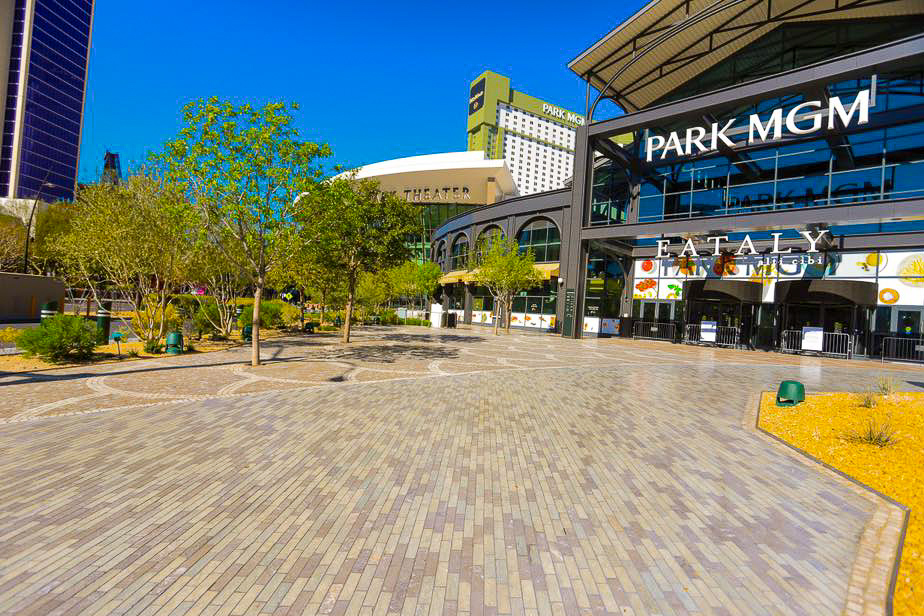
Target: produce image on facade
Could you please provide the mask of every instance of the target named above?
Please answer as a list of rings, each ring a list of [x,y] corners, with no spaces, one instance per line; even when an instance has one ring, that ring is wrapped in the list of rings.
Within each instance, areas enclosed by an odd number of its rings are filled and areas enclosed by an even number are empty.
[[[826,2],[653,2],[571,61],[568,67],[587,82],[587,125],[577,130],[574,180],[564,205],[549,208],[553,192],[515,208],[517,217],[541,216],[558,224],[561,303],[556,304],[557,329],[565,336],[625,335],[695,343],[837,355],[924,359],[924,6],[919,1],[856,2],[839,9]],[[455,243],[458,236],[507,217],[491,215],[515,204],[509,201],[447,222],[434,236],[435,243]],[[613,118],[598,118],[597,105],[603,98],[615,102],[625,113]]]

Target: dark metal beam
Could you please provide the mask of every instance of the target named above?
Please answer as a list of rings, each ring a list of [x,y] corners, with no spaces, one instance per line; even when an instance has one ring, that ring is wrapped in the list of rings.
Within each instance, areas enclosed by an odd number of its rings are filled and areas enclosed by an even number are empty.
[[[701,38],[658,65],[658,69],[652,69],[635,80],[632,86],[624,90],[625,95],[631,94],[670,74],[682,69],[685,65],[679,65],[667,71],[663,70],[665,66],[675,60],[679,55],[688,51],[700,43],[703,39]],[[764,20],[751,24],[744,24],[732,30],[745,29],[747,30],[715,47],[713,51],[717,51],[736,42],[752,32],[768,25],[779,24],[789,20],[789,15],[803,7],[818,0],[804,0],[801,4],[794,6],[770,20]],[[799,14],[798,18],[802,19],[839,13],[859,5],[867,6],[894,1],[895,0],[853,0],[855,1],[835,9],[825,9]],[[718,27],[722,28],[745,12],[742,11]],[[654,76],[655,70],[659,73]]]
[[[887,68],[891,70],[924,60],[924,33],[877,47],[797,69],[686,99],[661,105],[608,120],[589,124],[587,128],[591,137],[603,137],[626,133],[651,125],[668,118],[675,120],[692,117],[745,102],[757,101],[783,94],[852,77],[881,72]]]

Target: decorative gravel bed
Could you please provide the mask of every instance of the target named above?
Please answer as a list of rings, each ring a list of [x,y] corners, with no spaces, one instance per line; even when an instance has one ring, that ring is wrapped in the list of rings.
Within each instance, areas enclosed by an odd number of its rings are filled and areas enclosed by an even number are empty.
[[[809,395],[804,403],[791,407],[776,407],[774,393],[765,393],[761,403],[759,426],[772,434],[910,508],[911,512],[894,597],[894,613],[898,616],[924,613],[924,490],[924,393],[859,394],[847,393],[833,393]]]

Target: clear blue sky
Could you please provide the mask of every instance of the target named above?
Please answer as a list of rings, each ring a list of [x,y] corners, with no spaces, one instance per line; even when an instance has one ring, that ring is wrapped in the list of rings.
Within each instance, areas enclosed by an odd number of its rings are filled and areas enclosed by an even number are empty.
[[[194,2],[121,2],[102,0],[96,6],[79,174],[81,181],[97,180],[106,148],[119,153],[124,171],[178,132],[180,106],[199,97],[215,96],[257,104],[281,99],[301,104],[296,120],[304,138],[330,143],[337,163],[351,166],[404,156],[465,149],[468,90],[471,80],[486,68],[510,77],[513,88],[583,113],[585,87],[565,64],[641,6],[641,1],[594,4],[592,19],[582,19],[580,5],[564,2],[349,2],[344,0],[320,3],[272,0],[261,2],[202,0]]]

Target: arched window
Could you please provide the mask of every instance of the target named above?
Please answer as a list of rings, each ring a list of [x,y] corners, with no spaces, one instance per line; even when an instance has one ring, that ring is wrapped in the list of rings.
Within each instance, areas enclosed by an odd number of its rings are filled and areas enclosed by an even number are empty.
[[[452,245],[450,254],[451,270],[460,270],[467,268],[469,250],[468,237],[461,233],[455,240]]]
[[[446,245],[444,241],[439,241],[435,254],[435,262],[440,265],[441,269],[444,269],[446,261]]]
[[[496,225],[491,225],[482,230],[478,237],[478,241],[476,245],[476,260],[480,263],[483,254],[496,239],[503,239],[505,236],[502,229]]]
[[[536,262],[557,262],[560,258],[560,234],[556,225],[548,219],[536,219],[521,229],[517,237],[517,242],[521,253],[531,250],[534,254]]]

